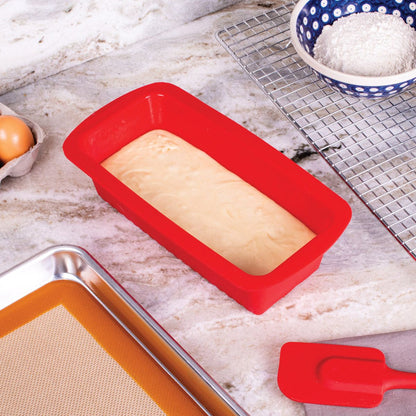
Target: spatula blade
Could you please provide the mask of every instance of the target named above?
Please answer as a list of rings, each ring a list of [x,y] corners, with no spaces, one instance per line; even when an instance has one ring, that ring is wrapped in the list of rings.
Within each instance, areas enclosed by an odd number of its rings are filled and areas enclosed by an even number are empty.
[[[355,359],[376,362],[384,365],[385,361],[384,355],[380,350],[372,348],[316,343],[308,343],[290,342],[283,345],[280,354],[280,359],[278,375],[278,384],[281,391],[292,400],[300,402],[341,406],[370,408],[379,405],[383,398],[383,390],[378,388],[379,380],[369,380],[370,385],[363,386],[364,378],[357,374],[359,381],[355,382],[353,376],[350,380],[348,386],[342,383],[337,385],[337,380],[343,377],[336,378],[328,382],[328,378],[322,379],[322,364],[331,358]]]

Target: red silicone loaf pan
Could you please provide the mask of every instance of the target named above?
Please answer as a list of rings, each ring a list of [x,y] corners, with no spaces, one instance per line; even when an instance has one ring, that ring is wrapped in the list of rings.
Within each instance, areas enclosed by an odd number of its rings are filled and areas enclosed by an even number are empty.
[[[318,268],[323,255],[338,238],[350,221],[351,209],[345,201],[315,178],[281,153],[241,126],[176,86],[168,83],[154,83],[134,90],[109,103],[91,115],[72,131],[65,141],[63,148],[68,159],[90,176],[100,196],[184,262],[253,313],[261,314]],[[248,272],[202,241],[146,200],[102,166],[103,162],[137,139],[155,130],[168,132],[176,136],[246,184],[288,212],[315,234],[313,238],[271,270],[263,274]],[[249,198],[235,201],[236,205],[229,212],[230,217],[249,206]],[[179,175],[176,183],[169,191],[172,198],[186,180]],[[207,191],[213,200],[216,196],[217,191],[215,187]],[[218,237],[227,243],[228,229],[224,226],[224,235]],[[241,223],[234,228],[244,230],[247,224]],[[257,209],[247,215],[256,217]],[[204,229],[204,219],[202,218],[200,228]]]

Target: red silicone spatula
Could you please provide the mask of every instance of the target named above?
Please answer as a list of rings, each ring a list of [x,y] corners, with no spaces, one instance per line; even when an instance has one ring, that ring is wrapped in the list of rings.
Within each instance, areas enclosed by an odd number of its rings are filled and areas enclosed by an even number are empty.
[[[283,345],[280,355],[280,361],[278,375],[278,385],[282,392],[291,399],[300,402],[342,406],[363,407],[369,408],[379,405],[386,390],[393,389],[416,389],[416,373],[411,373],[394,370],[386,366],[384,354],[379,350],[374,348],[316,343],[308,343],[290,342]]]

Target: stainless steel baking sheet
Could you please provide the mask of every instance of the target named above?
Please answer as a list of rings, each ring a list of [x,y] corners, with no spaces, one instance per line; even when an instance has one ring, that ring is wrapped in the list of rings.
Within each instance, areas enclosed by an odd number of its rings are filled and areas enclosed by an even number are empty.
[[[9,306],[20,299],[49,283],[58,280],[69,280],[81,284],[106,310],[188,394],[200,407],[208,415],[248,415],[171,337],[90,255],[81,248],[67,245],[51,247],[10,270],[0,274],[0,310]]]

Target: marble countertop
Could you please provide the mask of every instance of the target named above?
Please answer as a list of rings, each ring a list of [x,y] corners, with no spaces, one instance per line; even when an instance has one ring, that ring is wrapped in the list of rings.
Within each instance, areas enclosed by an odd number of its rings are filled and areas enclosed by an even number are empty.
[[[280,347],[287,341],[315,341],[416,328],[416,263],[317,153],[304,151],[309,147],[300,134],[238,66],[216,40],[214,34],[227,25],[261,13],[267,8],[277,6],[278,2],[243,1],[205,15],[136,42],[113,50],[109,53],[7,92],[0,97],[0,102],[40,124],[48,136],[30,173],[20,178],[6,178],[0,185],[0,271],[4,271],[44,249],[56,244],[73,244],[85,248],[205,369],[249,414],[257,416],[278,415],[299,416],[304,414],[303,406],[288,399],[280,393],[276,381]],[[170,253],[100,198],[89,178],[65,158],[61,147],[69,132],[92,112],[128,91],[156,81],[166,81],[177,85],[242,125],[291,158],[298,158],[300,165],[344,198],[351,206],[353,214],[351,222],[342,236],[325,255],[318,270],[262,315],[254,315],[232,300]]]
[[[139,2],[132,0],[115,1],[109,0],[60,0],[50,3],[22,0],[12,0],[0,3],[0,76],[2,80],[0,87],[0,94],[51,75],[73,66],[116,50],[171,29],[237,2],[234,0],[201,0],[197,2],[190,0],[178,0],[173,3],[166,0],[143,0]]]

